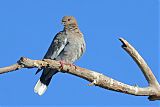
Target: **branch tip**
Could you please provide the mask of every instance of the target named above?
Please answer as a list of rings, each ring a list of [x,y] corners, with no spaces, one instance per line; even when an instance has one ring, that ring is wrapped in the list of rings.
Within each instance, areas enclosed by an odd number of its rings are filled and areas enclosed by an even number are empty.
[[[97,81],[95,78],[94,81],[89,84],[88,85],[88,86],[92,86],[96,85]]]
[[[122,48],[126,48],[128,43],[126,40],[121,37],[118,39],[121,41],[122,45],[121,46]]]
[[[150,96],[147,98],[151,101],[160,100],[160,96]]]

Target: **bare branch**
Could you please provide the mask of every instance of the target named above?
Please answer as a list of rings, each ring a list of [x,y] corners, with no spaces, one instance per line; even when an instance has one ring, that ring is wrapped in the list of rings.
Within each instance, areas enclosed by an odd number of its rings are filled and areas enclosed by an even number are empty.
[[[22,68],[43,68],[47,67],[52,69],[56,69],[60,71],[74,75],[89,81],[94,83],[94,85],[107,89],[112,90],[129,94],[143,96],[149,96],[156,95],[156,94],[155,90],[151,87],[142,88],[135,86],[131,86],[120,82],[108,77],[101,74],[97,72],[93,71],[78,67],[79,66],[72,65],[65,63],[64,62],[63,67],[61,67],[61,63],[58,61],[46,59],[43,60],[45,61],[39,60],[32,60],[28,58],[22,57],[18,62],[16,65],[12,65],[8,67],[2,68],[0,68],[0,73],[3,73],[11,71]],[[8,69],[5,69],[6,68]]]
[[[143,73],[150,86],[154,87],[160,90],[160,86],[157,80],[149,67],[142,57],[141,57],[134,47],[131,46],[127,41],[122,38],[118,39],[123,43],[122,47],[133,59],[137,64]]]
[[[16,64],[9,66],[8,67],[0,68],[0,74],[10,72],[16,70],[18,70],[20,67],[20,65],[16,63]]]
[[[123,44],[122,46],[130,55],[135,61],[141,69],[147,80],[150,85],[148,87],[140,88],[142,87],[128,85],[113,79],[109,77],[95,71],[90,70],[73,65],[72,64],[64,63],[62,68],[60,61],[50,60],[51,59],[37,60],[32,60],[28,58],[22,57],[20,59],[16,64],[6,67],[2,68],[0,68],[0,74],[12,71],[17,70],[21,68],[37,68],[41,69],[46,68],[56,69],[61,72],[66,73],[68,73],[84,79],[90,82],[89,86],[96,85],[94,86],[99,86],[99,87],[115,91],[133,95],[138,96],[149,96],[149,100],[159,100],[160,98],[160,93],[159,84],[156,79],[152,72],[141,56],[138,53],[127,41],[122,38],[120,38],[120,40]]]
[[[122,47],[133,59],[137,64],[141,70],[145,77],[150,87],[154,87],[155,90],[156,88],[157,93],[159,93],[160,95],[160,86],[156,78],[151,70],[145,61],[136,50],[133,46],[132,48],[132,44],[131,46],[125,39],[121,38],[119,40],[123,43]],[[157,100],[159,98],[159,94],[158,96],[150,96],[149,99],[152,100]]]

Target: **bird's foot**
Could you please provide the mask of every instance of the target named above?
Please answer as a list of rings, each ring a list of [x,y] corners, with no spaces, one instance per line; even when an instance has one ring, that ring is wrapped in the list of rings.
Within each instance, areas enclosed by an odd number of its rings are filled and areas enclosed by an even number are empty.
[[[77,68],[78,67],[74,64],[71,64],[75,67],[76,70]]]
[[[65,62],[62,60],[60,61],[61,67],[62,70],[64,67]]]
[[[77,66],[73,64],[69,63],[64,62],[66,61],[61,60],[60,62],[61,66],[61,69],[64,69],[64,64],[71,66],[70,67],[74,66],[76,70],[77,68]]]
[[[74,64],[68,63],[67,65],[71,66],[70,67],[74,66],[76,70],[77,68],[78,67]]]

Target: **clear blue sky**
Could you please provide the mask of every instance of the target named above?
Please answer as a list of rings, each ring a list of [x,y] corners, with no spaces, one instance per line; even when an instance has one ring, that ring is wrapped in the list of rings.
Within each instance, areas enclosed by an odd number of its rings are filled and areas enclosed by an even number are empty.
[[[131,85],[137,84],[140,86],[147,86],[147,82],[138,67],[128,54],[121,48],[121,44],[118,39],[120,37],[127,39],[139,52],[144,58],[153,71],[157,78],[159,78],[158,74],[159,70],[158,64],[160,65],[158,54],[158,49],[160,49],[158,42],[159,37],[158,26],[158,0],[78,0],[6,0],[0,0],[0,47],[1,51],[0,56],[0,67],[6,66],[15,63],[22,55],[34,59],[41,59],[47,50],[55,34],[64,28],[63,27],[60,22],[62,17],[65,15],[72,15],[76,17],[81,30],[84,34],[87,45],[87,50],[81,59],[75,63],[79,66],[97,71],[115,79]],[[80,78],[67,74],[58,73],[53,79],[47,91],[42,97],[34,93],[33,88],[41,74],[35,75],[34,76],[36,69],[23,69],[10,73],[0,75],[0,105],[16,105],[56,105],[63,106],[67,105],[78,106],[88,105],[103,106],[125,106],[158,107],[158,101],[151,102],[147,100],[147,97],[139,97],[128,95],[106,90],[95,86],[91,87],[87,87],[88,82]]]

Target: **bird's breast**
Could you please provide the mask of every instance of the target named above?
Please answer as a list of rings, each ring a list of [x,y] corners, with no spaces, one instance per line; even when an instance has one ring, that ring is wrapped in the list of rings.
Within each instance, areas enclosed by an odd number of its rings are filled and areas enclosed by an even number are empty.
[[[64,49],[56,59],[58,60],[62,60],[69,63],[72,63],[76,60],[80,58],[83,52],[84,52],[82,48],[83,48],[84,44],[84,41],[80,39],[82,38],[76,38],[70,37],[72,38],[68,38],[68,42]]]

